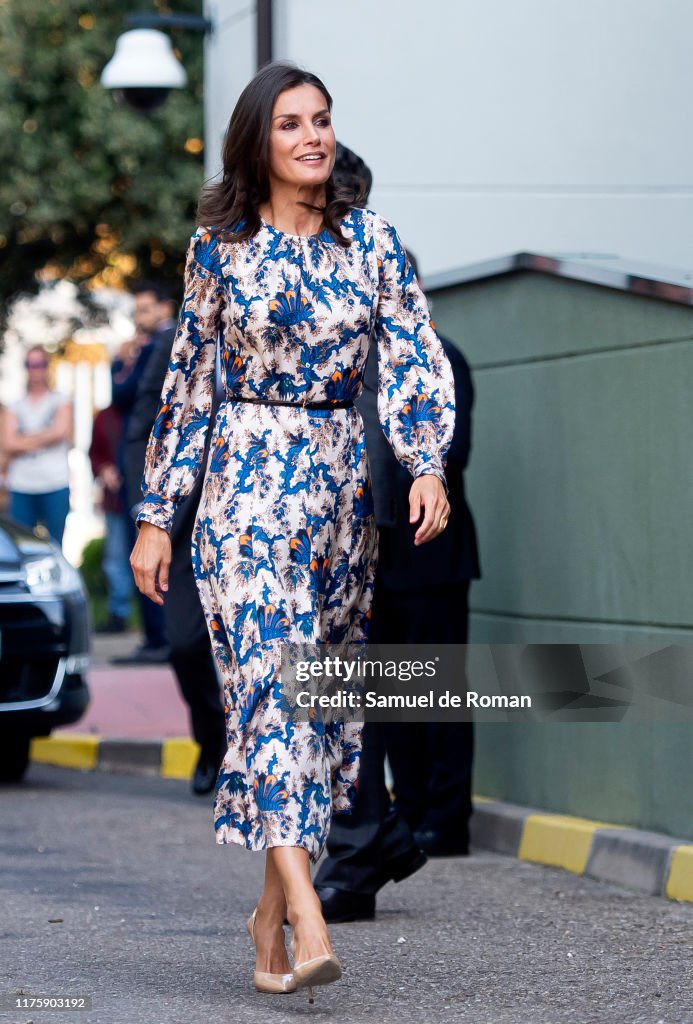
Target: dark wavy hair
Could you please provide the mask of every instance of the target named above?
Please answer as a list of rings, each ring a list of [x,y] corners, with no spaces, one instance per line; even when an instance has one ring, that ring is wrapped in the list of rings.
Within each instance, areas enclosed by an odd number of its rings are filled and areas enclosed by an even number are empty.
[[[241,241],[254,235],[261,228],[259,205],[269,199],[269,141],[272,113],[278,96],[285,91],[307,83],[315,87],[324,95],[328,111],[332,109],[332,98],[322,81],[317,76],[288,62],[273,62],[264,66],[247,85],[239,97],[229,122],[222,149],[223,177],[203,187],[197,210],[197,222],[212,229],[221,241]],[[306,207],[323,212],[324,227],[336,241],[346,247],[351,241],[342,234],[340,222],[350,209],[364,202],[364,183],[357,178],[346,179],[335,175],[334,169],[325,184],[326,205],[322,208],[305,202]]]
[[[362,206],[368,202],[373,180],[372,172],[366,163],[352,150],[337,140],[335,163],[333,170],[333,174],[336,184],[344,185],[354,190],[357,200],[354,205]]]

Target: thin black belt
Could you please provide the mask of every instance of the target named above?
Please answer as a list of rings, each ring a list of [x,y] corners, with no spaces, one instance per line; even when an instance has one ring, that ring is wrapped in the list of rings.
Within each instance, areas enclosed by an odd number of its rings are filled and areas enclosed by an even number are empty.
[[[327,399],[318,401],[300,402],[271,398],[249,397],[234,395],[229,395],[226,400],[228,401],[270,405],[294,406],[294,407],[310,409],[325,409],[348,408],[353,407],[354,403],[352,399],[336,400]]]

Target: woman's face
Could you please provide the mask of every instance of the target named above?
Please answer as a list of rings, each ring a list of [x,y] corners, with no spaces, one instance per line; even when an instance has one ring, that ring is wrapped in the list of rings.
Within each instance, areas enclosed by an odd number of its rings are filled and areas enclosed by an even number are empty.
[[[269,171],[271,184],[279,183],[301,187],[313,187],[322,185],[329,178],[335,161],[336,143],[330,115],[324,95],[315,86],[305,84],[285,91],[278,96],[273,110],[269,139]]]
[[[48,374],[49,364],[46,355],[40,350],[32,350],[27,353],[25,363],[29,384],[33,386],[48,386]]]

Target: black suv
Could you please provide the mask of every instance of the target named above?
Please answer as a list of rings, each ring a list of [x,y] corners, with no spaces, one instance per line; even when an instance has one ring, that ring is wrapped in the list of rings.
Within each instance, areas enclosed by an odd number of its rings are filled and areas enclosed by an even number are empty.
[[[28,530],[0,514],[0,781],[17,781],[22,778],[28,763],[31,737],[48,735],[54,727],[75,722],[83,715],[89,701],[86,676],[88,663],[90,628],[88,604],[80,575],[65,559],[59,547],[44,532]]]

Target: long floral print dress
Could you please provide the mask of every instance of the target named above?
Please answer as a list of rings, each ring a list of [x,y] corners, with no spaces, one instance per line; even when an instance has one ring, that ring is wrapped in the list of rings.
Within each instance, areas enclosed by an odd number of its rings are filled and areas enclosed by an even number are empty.
[[[212,402],[218,337],[225,395],[212,425],[211,447],[192,542],[194,572],[224,690],[228,747],[216,784],[214,819],[217,843],[239,843],[254,851],[277,845],[302,846],[316,862],[325,842],[332,813],[350,810],[357,786],[361,727],[358,722],[283,721],[280,670],[281,643],[366,642],[378,545],[362,420],[355,407],[320,409],[233,401],[233,395],[303,402],[352,399],[358,395],[371,339],[376,341],[379,367],[378,417],[394,452],[413,477],[430,472],[444,481],[444,461],[454,427],[454,389],[451,369],[431,321],[427,304],[395,230],[381,215],[355,208],[341,222],[350,247],[341,246],[327,231],[311,236],[286,235],[264,222],[252,239],[221,243],[209,229],[198,228],[191,240],[186,263],[184,298],[157,417],[147,449],[140,519],[169,530],[178,501],[188,494],[201,467]]]

